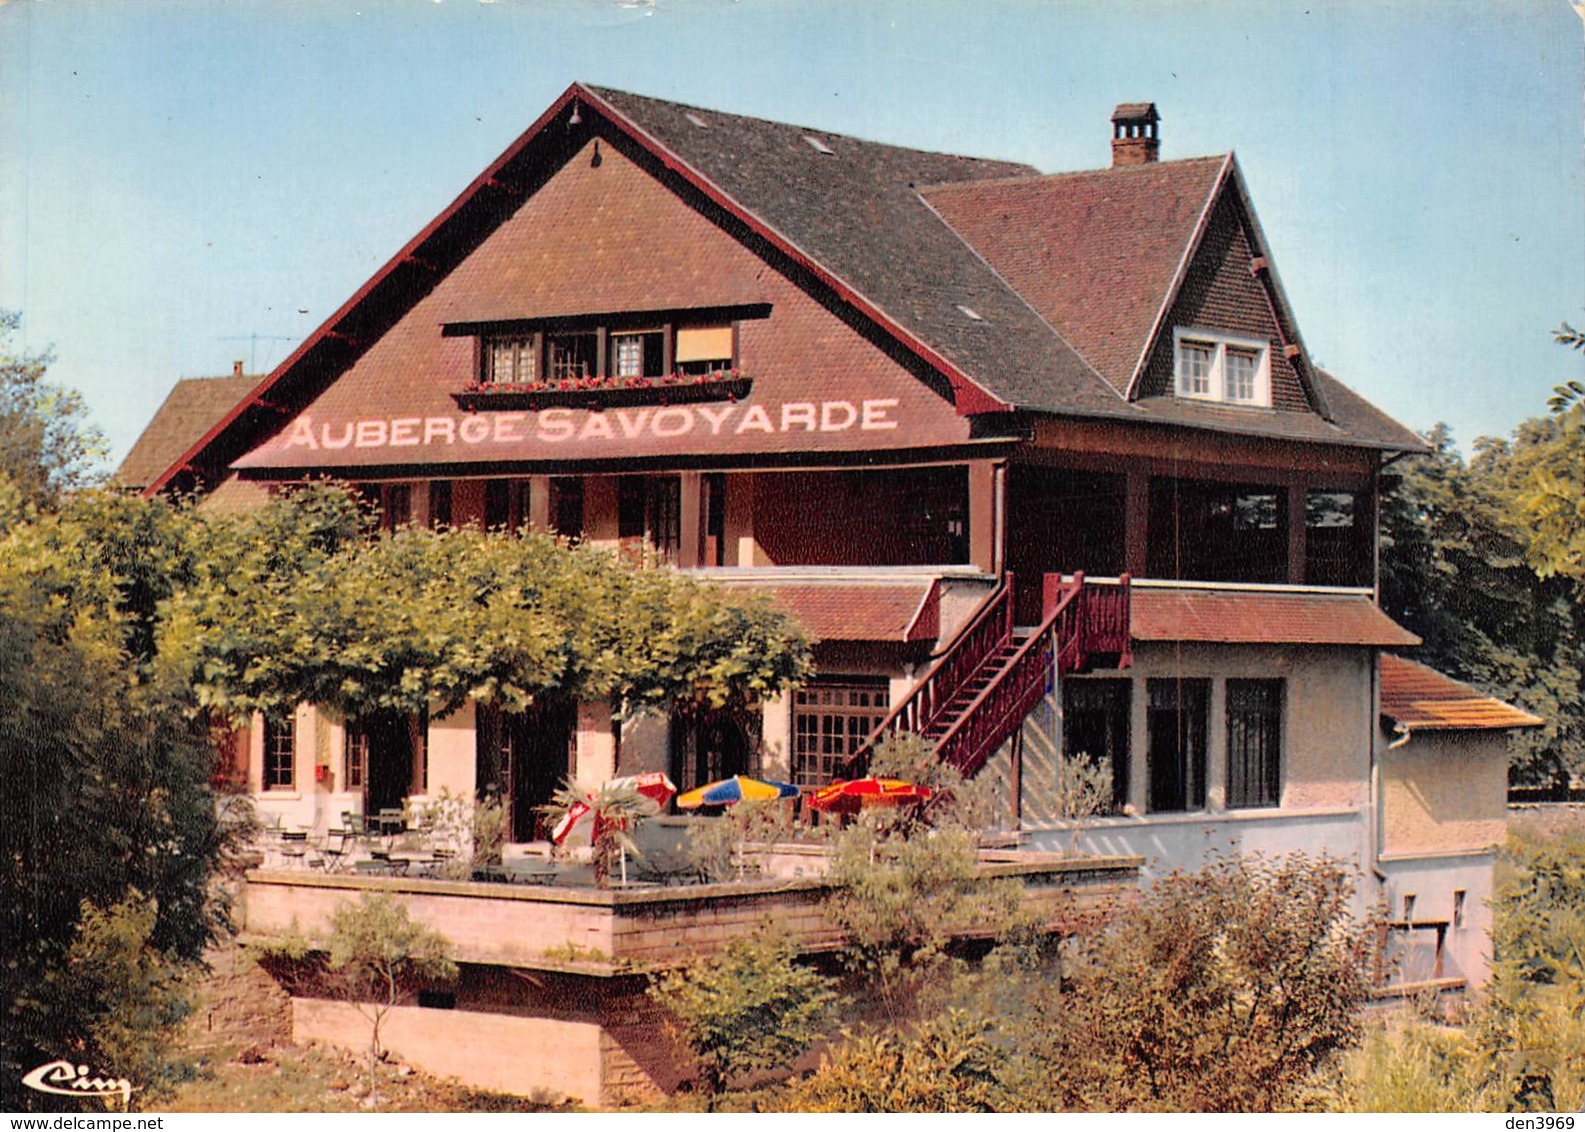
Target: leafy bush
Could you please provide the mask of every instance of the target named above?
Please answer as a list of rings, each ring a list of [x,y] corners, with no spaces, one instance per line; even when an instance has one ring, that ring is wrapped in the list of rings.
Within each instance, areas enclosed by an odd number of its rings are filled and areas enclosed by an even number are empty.
[[[824,1035],[836,997],[820,974],[797,963],[796,949],[788,938],[766,931],[731,942],[723,952],[653,981],[649,994],[672,1014],[674,1034],[698,1056],[704,1089],[713,1100],[732,1079],[749,1072],[787,1066]]]
[[[881,1113],[962,1113],[1007,1111],[1015,1106],[1000,1077],[1006,1054],[992,1039],[993,1021],[959,1009],[947,1009],[910,1032],[891,1030],[851,1037],[824,1056],[817,1071],[792,1085],[783,1100],[787,1111],[819,1113],[854,1112]]]
[[[1153,885],[1138,905],[1122,913],[1096,943],[1092,955],[1071,974],[1060,1012],[1033,1036],[1046,1063],[1058,1067],[1036,1107],[1186,1111],[1271,1111],[1293,1102],[1313,1072],[1360,1037],[1359,1012],[1367,993],[1368,932],[1349,916],[1353,885],[1341,862],[1294,855],[1275,862],[1248,857],[1216,863],[1197,874],[1172,874]]]

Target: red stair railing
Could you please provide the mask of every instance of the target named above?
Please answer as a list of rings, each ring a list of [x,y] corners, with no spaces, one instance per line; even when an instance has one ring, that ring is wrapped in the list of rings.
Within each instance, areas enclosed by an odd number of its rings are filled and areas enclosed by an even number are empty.
[[[1022,723],[1046,693],[1055,655],[1057,671],[1071,671],[1083,663],[1085,587],[1082,574],[1077,574],[1072,583],[1062,583],[1056,575],[1048,576],[1044,603],[1052,609],[1041,626],[1016,652],[997,679],[985,688],[962,715],[936,742],[937,757],[971,777]]]
[[[1014,610],[1013,602],[1014,576],[1009,573],[1004,575],[980,609],[954,637],[910,694],[897,704],[852,756],[841,774],[847,777],[862,775],[866,770],[871,752],[882,736],[894,730],[922,734],[983,665],[1012,639]]]
[[[1130,578],[1124,574],[1117,585],[1087,585],[1083,573],[1076,573],[1069,582],[1057,574],[1045,575],[1043,589],[1044,621],[936,741],[937,756],[971,777],[1013,733],[1046,694],[1052,673],[1065,674],[1084,669],[1095,655],[1115,656],[1117,668],[1131,665]],[[960,632],[918,686],[875,729],[845,767],[845,776],[863,774],[875,745],[888,731],[926,732],[962,688],[1013,638],[1013,579],[1010,573],[968,625]]]

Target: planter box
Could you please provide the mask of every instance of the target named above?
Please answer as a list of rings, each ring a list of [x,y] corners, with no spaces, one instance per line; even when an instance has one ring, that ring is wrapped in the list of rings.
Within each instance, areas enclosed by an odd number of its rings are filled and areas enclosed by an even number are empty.
[[[579,408],[593,411],[643,405],[674,405],[741,400],[749,394],[753,380],[750,376],[730,379],[668,384],[660,383],[644,386],[618,385],[579,389],[548,389],[501,388],[454,392],[450,396],[465,411],[535,411],[548,408]]]

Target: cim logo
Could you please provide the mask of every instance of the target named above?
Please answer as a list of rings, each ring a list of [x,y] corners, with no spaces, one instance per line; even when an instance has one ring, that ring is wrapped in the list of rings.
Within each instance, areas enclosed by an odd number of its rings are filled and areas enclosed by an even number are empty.
[[[124,1106],[129,1106],[133,1087],[128,1080],[99,1077],[86,1065],[76,1065],[66,1060],[57,1060],[37,1067],[22,1077],[22,1084],[38,1092],[72,1097],[105,1096],[120,1093]]]

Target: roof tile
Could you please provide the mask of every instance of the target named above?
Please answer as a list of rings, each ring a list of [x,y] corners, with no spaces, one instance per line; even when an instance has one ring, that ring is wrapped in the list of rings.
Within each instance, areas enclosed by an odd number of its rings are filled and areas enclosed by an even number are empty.
[[[1131,595],[1131,629],[1135,641],[1186,641],[1220,643],[1261,643],[1403,647],[1418,644],[1420,639],[1396,624],[1365,594],[1306,593],[1274,590],[1178,588],[1134,585]]]
[[[771,594],[774,605],[794,615],[816,640],[913,642],[935,640],[939,632],[939,607],[936,600],[936,582],[928,580],[896,583],[806,582],[770,583],[756,580],[744,583]]]
[[[263,379],[257,375],[235,375],[223,377],[181,379],[172,389],[115,473],[115,481],[128,488],[142,488],[152,483],[177,460],[254,387]]]
[[[1541,718],[1497,699],[1414,661],[1385,653],[1380,659],[1381,692],[1380,711],[1399,725],[1418,730],[1500,730],[1541,726],[1544,722]]]

